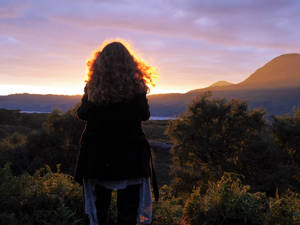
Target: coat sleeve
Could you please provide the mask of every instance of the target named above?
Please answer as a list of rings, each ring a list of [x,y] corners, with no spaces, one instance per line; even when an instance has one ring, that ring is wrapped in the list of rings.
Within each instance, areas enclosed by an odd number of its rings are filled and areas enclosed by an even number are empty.
[[[146,96],[146,94],[142,94],[144,95],[141,95],[139,100],[140,104],[139,111],[139,115],[142,121],[145,121],[149,119],[150,117],[150,113],[148,100]]]
[[[88,114],[88,100],[87,87],[85,86],[84,90],[84,94],[81,100],[81,104],[77,110],[77,113],[76,111],[78,118],[79,118],[83,120],[87,120]]]

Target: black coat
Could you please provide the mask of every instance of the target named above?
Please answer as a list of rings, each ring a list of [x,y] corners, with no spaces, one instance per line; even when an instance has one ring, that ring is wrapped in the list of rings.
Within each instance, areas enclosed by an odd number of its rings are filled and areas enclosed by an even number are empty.
[[[82,134],[80,144],[81,146],[77,162],[75,173],[75,180],[81,184],[84,178],[97,178],[100,180],[116,180],[132,178],[147,177],[151,176],[151,153],[150,146],[142,130],[141,121],[148,120],[150,116],[148,101],[145,94],[140,94],[130,100],[112,104],[95,104],[89,101],[86,92],[82,99],[81,104],[77,111],[78,117],[86,122],[85,128]]]

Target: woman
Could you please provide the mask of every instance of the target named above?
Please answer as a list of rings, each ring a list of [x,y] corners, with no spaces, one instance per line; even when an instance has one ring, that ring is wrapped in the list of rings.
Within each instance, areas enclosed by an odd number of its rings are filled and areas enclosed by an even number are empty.
[[[88,62],[88,79],[80,106],[77,111],[78,117],[87,122],[81,138],[81,147],[76,167],[75,180],[84,184],[85,211],[89,218],[90,224],[106,224],[112,189],[117,189],[118,225],[130,225],[151,223],[152,199],[150,189],[150,176],[152,175],[156,200],[158,196],[158,192],[152,164],[150,147],[141,127],[141,121],[148,120],[150,116],[149,107],[146,95],[149,89],[146,82],[152,82],[150,67],[135,58],[121,42],[112,42],[96,53],[93,59]]]

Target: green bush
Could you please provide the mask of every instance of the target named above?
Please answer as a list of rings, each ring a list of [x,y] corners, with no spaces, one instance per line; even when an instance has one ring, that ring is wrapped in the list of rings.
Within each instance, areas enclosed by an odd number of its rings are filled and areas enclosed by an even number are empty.
[[[172,191],[169,186],[165,185],[160,188],[160,201],[158,202],[154,202],[153,205],[153,224],[156,225],[179,225],[181,220],[183,210],[184,200],[185,199],[180,198],[176,198],[172,195]]]
[[[194,191],[186,202],[184,209],[183,224],[188,225],[260,225],[264,224],[265,217],[265,213],[267,209],[267,200],[265,194],[261,193],[249,193],[249,186],[244,186],[239,179],[229,174],[225,174],[219,182],[211,182],[205,194],[201,194],[201,190],[199,188]]]
[[[83,128],[83,123],[74,116],[74,111],[70,110],[65,113],[55,110],[46,116],[45,121],[40,129],[33,129],[26,132],[26,134],[17,132],[11,133],[0,140],[0,166],[3,166],[5,162],[10,162],[14,174],[21,174],[24,172],[28,172],[32,174],[37,170],[41,168],[46,164],[50,166],[54,170],[57,164],[61,164],[61,170],[65,173],[73,175],[76,159],[79,149],[79,141]]]
[[[56,172],[52,172],[49,166],[36,171],[34,175],[24,174],[18,176],[14,176],[9,165],[7,163],[4,168],[0,168],[0,224],[13,225],[81,225],[86,224],[83,203],[83,196],[82,188],[75,182],[71,176],[61,173],[59,165]],[[179,224],[181,218],[183,205],[183,199],[173,197],[168,186],[165,186],[160,189],[161,201],[154,204],[153,211],[153,220],[155,225],[174,225]],[[116,202],[117,198],[116,191],[113,191],[112,202],[110,207],[108,225],[117,225],[117,213]]]
[[[203,183],[206,184],[210,181],[215,181],[221,178],[224,172],[237,172],[239,169],[239,155],[255,142],[261,139],[267,126],[265,118],[264,120],[265,111],[249,110],[247,102],[243,102],[238,100],[212,99],[209,92],[194,99],[192,103],[188,106],[187,111],[177,119],[169,122],[167,133],[173,141],[173,145],[172,149],[175,166],[173,171],[176,176],[181,178],[185,183],[189,183],[191,187],[198,184],[189,182],[193,180],[191,177],[201,177]],[[196,181],[201,179],[193,179]]]
[[[282,148],[288,153],[290,157],[290,161],[292,164],[299,165],[300,161],[300,108],[296,109],[294,109],[293,114],[292,116],[288,115],[280,116],[273,116],[272,119],[272,127],[275,138],[275,140],[280,146]]]
[[[173,143],[172,149],[174,166],[171,171],[175,178],[172,183],[178,194],[183,193],[190,193],[195,187],[200,186],[202,191],[206,189],[209,181],[216,181],[220,179],[225,172],[232,172],[242,175],[243,183],[252,186],[252,191],[266,192],[268,196],[274,196],[277,188],[281,194],[289,189],[296,191],[300,191],[300,171],[299,162],[297,161],[299,149],[300,113],[296,113],[293,118],[288,117],[282,118],[274,117],[274,123],[270,124],[265,118],[265,112],[261,110],[249,110],[247,102],[233,99],[231,100],[211,98],[211,94],[207,93],[197,97],[188,107],[186,112],[178,117],[178,119],[169,122],[167,133],[170,137]]]
[[[300,224],[300,194],[291,191],[288,191],[279,196],[278,191],[275,198],[267,198],[265,193],[258,192],[254,193],[249,193],[250,187],[242,184],[239,178],[232,174],[225,173],[225,175],[217,182],[210,182],[208,189],[204,195],[198,187],[191,195],[189,199],[186,201],[183,212],[182,225],[296,225]]]
[[[13,176],[10,168],[7,163],[5,167],[0,169],[0,224],[14,225],[18,224],[19,225],[44,225],[49,224],[70,225],[83,224],[84,212],[83,212],[82,189],[70,176],[60,173],[59,168],[57,172],[52,172],[49,167],[44,168],[39,170],[32,176],[28,174],[24,174],[19,176]]]

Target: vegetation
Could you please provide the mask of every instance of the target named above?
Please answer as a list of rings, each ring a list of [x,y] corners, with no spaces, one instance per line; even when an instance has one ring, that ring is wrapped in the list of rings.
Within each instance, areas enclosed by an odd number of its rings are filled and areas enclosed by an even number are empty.
[[[249,110],[247,102],[212,98],[210,94],[205,94],[196,98],[188,107],[187,111],[174,120],[164,121],[148,121],[143,124],[144,131],[152,143],[173,143],[171,151],[165,146],[153,145],[154,161],[160,186],[160,201],[153,205],[153,225],[292,225],[300,224],[300,109],[294,109],[294,115],[272,116],[270,120],[266,120],[266,113],[262,110]],[[48,114],[24,114],[17,110],[0,110],[0,224],[48,224],[82,225],[87,223],[83,205],[82,187],[72,179],[80,136],[84,124],[73,115],[75,108],[66,112],[55,110]],[[116,196],[114,192],[110,214],[110,225],[116,225]]]
[[[31,129],[33,125],[30,123],[20,123],[20,124],[25,132],[21,132],[17,131],[13,133],[9,132],[3,132],[3,137],[0,141],[0,165],[4,165],[6,162],[10,162],[14,174],[20,174],[26,171],[32,174],[37,170],[41,168],[46,164],[50,166],[51,169],[55,169],[57,164],[61,164],[61,170],[69,174],[72,174],[74,169],[77,153],[79,148],[78,144],[83,126],[82,122],[76,119],[72,110],[70,110],[65,113],[55,109],[52,113],[47,115],[39,126],[35,126],[39,129]],[[23,118],[24,114],[20,114],[15,118]]]
[[[204,194],[201,194],[201,188],[196,188],[185,203],[183,219],[183,224],[188,225],[197,225],[201,224],[210,225],[264,225],[295,225],[300,223],[300,216],[299,212],[300,208],[300,201],[299,194],[289,191],[281,196],[271,197],[268,198],[265,193],[260,192],[252,193],[250,191],[250,186],[243,185],[240,179],[231,174],[225,173],[223,177],[217,182],[209,182],[208,188]]]
[[[0,201],[1,201],[0,208],[0,224],[14,225],[19,224],[41,225],[56,224],[66,225],[70,224],[75,225],[84,224],[83,216],[82,197],[82,190],[80,186],[74,182],[70,176],[60,172],[59,167],[57,168],[57,172],[52,172],[50,168],[47,166],[38,170],[32,175],[25,173],[18,176],[14,176],[8,163],[2,168],[0,170],[0,194],[1,192]]]
[[[165,134],[165,131],[168,125],[168,121],[166,120],[148,120],[143,123],[143,129],[148,139],[152,141],[167,143],[171,143],[171,141],[169,137]]]
[[[291,164],[299,147],[299,140],[294,135],[299,135],[299,115],[300,110],[296,111],[293,116],[273,117],[273,123],[269,123],[264,119],[265,112],[261,110],[249,110],[246,102],[235,100],[228,101],[224,99],[210,99],[210,94],[205,94],[194,101],[188,108],[187,112],[179,117],[178,119],[170,122],[167,132],[172,139],[174,144],[172,149],[174,157],[174,166],[172,171],[175,177],[173,184],[176,193],[189,193],[196,187],[202,187],[203,191],[207,186],[209,181],[217,181],[227,172],[239,174],[244,184],[250,185],[253,191],[259,191],[266,192],[268,196],[274,195],[277,189],[281,193],[290,189],[294,191],[300,191],[299,180],[300,168],[296,161]],[[291,127],[285,126],[287,123]]]

